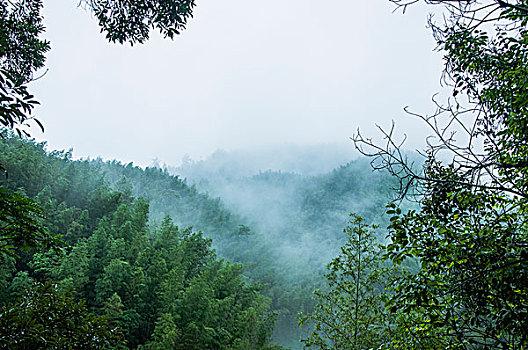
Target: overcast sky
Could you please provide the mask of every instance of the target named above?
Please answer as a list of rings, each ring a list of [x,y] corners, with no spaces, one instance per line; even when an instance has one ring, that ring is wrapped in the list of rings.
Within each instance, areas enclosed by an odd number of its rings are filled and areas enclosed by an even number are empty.
[[[48,141],[50,149],[74,149],[74,158],[99,156],[149,166],[155,157],[168,164],[178,165],[185,153],[198,160],[219,149],[243,149],[288,143],[293,144],[350,143],[349,138],[359,126],[367,134],[375,134],[374,123],[388,127],[393,119],[400,132],[409,134],[411,148],[421,144],[425,130],[418,121],[406,115],[402,109],[408,105],[418,112],[431,111],[430,97],[440,89],[441,54],[433,52],[435,44],[426,25],[427,7],[412,7],[405,15],[391,12],[395,8],[386,0],[266,0],[197,0],[194,17],[179,37],[172,41],[153,33],[148,43],[133,47],[107,43],[94,18],[86,10],[77,7],[78,0],[44,2],[46,36],[52,47],[47,60],[48,73],[30,87],[41,103],[35,113],[47,129],[43,135],[33,132],[37,139]]]

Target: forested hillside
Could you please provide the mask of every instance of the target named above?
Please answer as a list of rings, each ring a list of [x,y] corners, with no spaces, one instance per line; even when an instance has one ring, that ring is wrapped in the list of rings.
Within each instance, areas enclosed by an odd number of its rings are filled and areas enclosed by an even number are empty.
[[[51,251],[35,252],[3,247],[13,254],[2,256],[1,302],[3,309],[0,348],[22,348],[46,346],[38,333],[9,333],[22,322],[33,322],[33,327],[50,327],[48,316],[59,324],[66,321],[66,310],[50,310],[45,298],[49,293],[41,283],[51,280],[54,297],[65,300],[65,308],[75,300],[83,302],[89,312],[105,316],[96,327],[111,328],[110,335],[103,339],[113,345],[125,344],[131,348],[141,347],[163,349],[178,344],[189,349],[222,348],[268,348],[275,315],[269,309],[270,300],[261,294],[262,286],[247,283],[242,275],[243,268],[217,259],[210,240],[190,228],[178,228],[170,217],[149,221],[149,201],[135,195],[130,181],[135,180],[135,192],[155,198],[158,193],[172,193],[171,211],[180,213],[179,222],[192,218],[206,227],[217,227],[213,235],[229,234],[229,227],[216,217],[229,216],[216,200],[210,200],[180,180],[157,169],[142,169],[97,161],[72,161],[68,152],[46,152],[45,146],[2,133],[0,162],[8,170],[8,176],[1,180],[4,187],[34,198],[44,210],[40,224],[65,242]],[[83,332],[59,327],[56,342],[67,342],[68,332]],[[119,182],[111,182],[118,169],[121,173]],[[145,176],[143,182],[133,176]],[[21,302],[28,299],[30,303],[26,306]],[[42,314],[33,320],[36,312]]]
[[[301,334],[296,319],[299,312],[309,312],[313,306],[312,293],[315,288],[322,286],[324,266],[336,254],[346,237],[342,233],[348,212],[355,209],[371,219],[380,221],[393,183],[385,174],[372,173],[366,161],[355,161],[323,175],[313,176],[268,171],[235,180],[213,178],[217,183],[208,187],[210,195],[205,194],[195,186],[158,168],[142,169],[136,166],[97,160],[72,161],[70,152],[46,152],[45,145],[22,140],[4,133],[0,160],[9,171],[8,178],[2,180],[6,188],[20,190],[40,204],[45,209],[49,230],[62,235],[62,239],[74,245],[73,251],[87,253],[87,243],[106,252],[109,242],[104,242],[109,236],[119,240],[120,252],[135,250],[137,255],[147,244],[141,240],[155,237],[160,227],[168,226],[167,215],[176,227],[192,227],[203,232],[220,256],[233,262],[245,264],[245,279],[263,286],[261,291],[271,299],[271,308],[279,314],[273,338],[289,346],[298,347]],[[112,222],[114,215],[128,216],[143,215],[141,223],[135,230],[142,232],[139,238],[107,231],[120,227],[127,220],[121,217],[120,224]],[[103,297],[94,297],[95,282],[93,286],[73,285],[82,297],[90,297],[88,305],[98,311],[104,301]],[[72,277],[55,271],[32,278],[72,281]],[[25,262],[27,274],[34,276],[33,262]],[[131,252],[127,261],[134,266],[138,257]],[[12,283],[13,274],[5,283]],[[149,339],[145,334],[141,341]],[[96,239],[104,241],[95,244]]]

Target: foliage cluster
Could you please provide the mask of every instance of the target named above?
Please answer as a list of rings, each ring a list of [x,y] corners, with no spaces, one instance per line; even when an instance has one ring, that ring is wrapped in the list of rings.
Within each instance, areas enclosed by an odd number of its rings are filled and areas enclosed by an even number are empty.
[[[104,316],[97,316],[92,313],[88,313],[83,301],[79,303],[73,296],[71,291],[60,293],[51,282],[44,283],[34,283],[28,286],[26,291],[15,301],[2,307],[0,321],[0,349],[62,349],[74,347],[80,349],[116,349],[124,347],[124,342],[120,329],[114,325],[109,324],[108,317]]]
[[[390,309],[396,316],[394,336],[390,345],[399,348],[419,348],[472,349],[483,348],[522,349],[528,347],[528,278],[528,249],[526,176],[528,168],[526,148],[527,120],[526,68],[527,64],[526,17],[528,10],[526,1],[423,1],[431,5],[441,5],[446,11],[442,25],[430,18],[430,25],[445,61],[443,80],[452,90],[452,97],[444,104],[436,103],[437,111],[431,116],[418,116],[432,129],[433,137],[429,138],[422,170],[418,171],[404,157],[392,130],[382,132],[388,142],[384,145],[377,144],[359,134],[355,136],[356,145],[363,153],[374,157],[374,167],[388,169],[401,180],[400,197],[416,198],[420,209],[403,211],[394,204],[388,205],[390,242],[385,256],[395,265],[416,260],[419,265],[417,271],[398,278],[390,303]],[[419,1],[391,0],[398,6],[404,8]],[[456,134],[462,133],[467,143],[461,143]]]
[[[195,5],[194,0],[157,0],[146,2],[119,1],[111,0],[82,0],[82,2],[90,8],[99,22],[101,28],[101,32],[105,32],[108,40],[112,42],[117,42],[121,44],[128,42],[131,44],[138,43],[143,43],[149,39],[149,32],[153,29],[158,29],[162,35],[171,39],[176,35],[180,34],[180,31],[184,29],[188,18],[192,16],[192,10]]]
[[[36,250],[54,248],[59,242],[59,238],[55,235],[49,232],[44,226],[44,216],[43,209],[34,201],[13,191],[9,191],[0,186],[0,254],[6,254],[13,257],[17,256],[15,250],[27,250],[31,249]]]
[[[34,71],[44,66],[45,54],[50,47],[48,42],[38,38],[44,29],[40,12],[43,3],[39,0],[18,1],[13,3],[5,0],[0,2],[0,123],[4,126],[16,130],[20,136],[23,133],[27,135],[27,131],[25,127],[29,126],[27,122],[33,120],[43,129],[42,125],[38,120],[31,117],[32,108],[38,103],[28,91],[26,84],[32,80]]]

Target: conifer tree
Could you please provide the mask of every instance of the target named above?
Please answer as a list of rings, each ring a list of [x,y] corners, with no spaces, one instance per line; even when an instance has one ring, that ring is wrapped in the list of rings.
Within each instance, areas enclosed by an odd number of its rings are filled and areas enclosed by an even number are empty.
[[[328,265],[329,272],[325,275],[329,285],[327,290],[316,290],[315,295],[317,302],[314,312],[300,318],[300,326],[312,322],[314,329],[310,336],[301,340],[307,348],[330,349],[361,349],[376,348],[389,341],[389,330],[388,315],[384,307],[387,296],[386,288],[390,275],[390,269],[383,266],[383,251],[382,246],[375,237],[376,225],[367,226],[361,217],[351,213],[349,224],[343,231],[350,237],[341,249],[341,253]]]

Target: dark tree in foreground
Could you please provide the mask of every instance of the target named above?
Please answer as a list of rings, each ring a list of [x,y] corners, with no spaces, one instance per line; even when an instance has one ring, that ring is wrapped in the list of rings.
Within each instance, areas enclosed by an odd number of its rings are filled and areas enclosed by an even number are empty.
[[[113,42],[117,42],[121,44],[128,42],[131,44],[138,43],[142,43],[148,40],[150,31],[156,29],[165,37],[172,38],[185,28],[188,18],[192,17],[192,11],[195,4],[195,0],[162,0],[140,1],[98,0],[81,0],[94,14],[98,20],[101,28],[101,32],[105,32],[107,39]]]
[[[31,117],[31,111],[37,103],[27,90],[26,84],[33,79],[33,73],[44,66],[45,54],[50,49],[48,41],[40,40],[39,36],[44,30],[40,13],[42,6],[41,0],[10,1],[3,0],[0,3],[0,122],[3,126],[17,131],[19,135],[23,133],[27,135],[28,120],[33,120],[42,128],[39,121]]]
[[[528,346],[528,234],[527,226],[528,188],[528,2],[524,0],[450,1],[424,1],[424,3],[443,6],[445,16],[440,25],[432,16],[429,21],[439,48],[444,54],[445,65],[443,82],[452,89],[452,97],[443,104],[435,100],[436,112],[429,116],[418,115],[431,129],[433,136],[427,139],[428,147],[423,151],[424,161],[422,168],[408,162],[393,129],[383,132],[387,144],[381,145],[359,134],[354,136],[355,144],[362,153],[373,157],[373,167],[389,170],[400,179],[400,198],[414,198],[420,203],[420,209],[403,212],[394,205],[389,205],[391,242],[386,255],[397,265],[412,257],[420,262],[420,271],[400,281],[391,305],[393,312],[399,311],[398,327],[407,335],[394,341],[395,345],[405,348],[491,348],[520,349]],[[416,1],[392,0],[396,5],[404,9]]]
[[[111,348],[115,349],[124,348],[124,342],[121,330],[117,327],[112,327],[107,317],[97,316],[88,312],[83,302],[79,303],[73,296],[71,292],[62,293],[58,292],[53,284],[49,283],[31,285],[16,302],[3,306],[0,311],[0,349],[107,349]]]
[[[32,249],[36,251],[49,249],[57,246],[59,242],[58,237],[47,230],[44,226],[44,215],[43,210],[35,201],[15,192],[9,191],[0,186],[0,255],[4,254],[9,256],[16,257],[17,250],[27,250]]]

